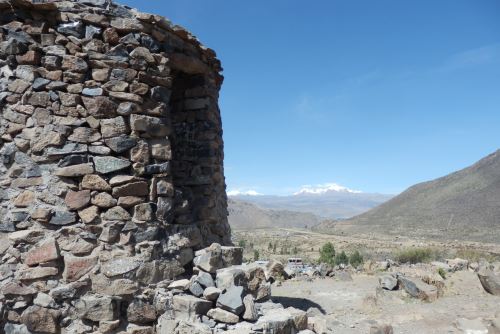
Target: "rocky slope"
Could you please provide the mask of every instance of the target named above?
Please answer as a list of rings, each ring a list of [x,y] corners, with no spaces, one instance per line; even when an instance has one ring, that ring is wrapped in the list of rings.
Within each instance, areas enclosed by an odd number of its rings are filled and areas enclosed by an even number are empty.
[[[337,233],[374,233],[446,239],[473,240],[487,242],[499,242],[500,230],[500,151],[497,151],[471,166],[435,180],[415,185],[389,201],[363,214],[343,222],[337,222],[334,227],[330,224],[321,224],[315,229]]]

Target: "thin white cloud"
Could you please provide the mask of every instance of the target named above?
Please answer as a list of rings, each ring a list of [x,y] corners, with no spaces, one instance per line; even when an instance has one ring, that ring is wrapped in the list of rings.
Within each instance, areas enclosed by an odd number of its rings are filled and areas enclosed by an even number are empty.
[[[438,70],[445,71],[450,71],[482,65],[491,63],[500,60],[500,44],[493,44],[467,50],[451,55],[447,61]]]

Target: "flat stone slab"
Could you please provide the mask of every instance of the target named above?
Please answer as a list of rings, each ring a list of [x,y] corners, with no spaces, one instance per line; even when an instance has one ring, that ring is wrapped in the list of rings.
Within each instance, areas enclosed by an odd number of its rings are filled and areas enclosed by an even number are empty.
[[[111,173],[125,169],[131,166],[131,162],[127,160],[122,159],[113,157],[94,157],[94,163],[96,172],[103,174]]]

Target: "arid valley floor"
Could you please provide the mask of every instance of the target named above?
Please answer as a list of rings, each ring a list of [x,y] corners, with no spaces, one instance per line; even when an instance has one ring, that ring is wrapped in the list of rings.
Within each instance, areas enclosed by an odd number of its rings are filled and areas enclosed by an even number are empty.
[[[245,257],[251,261],[255,249],[258,250],[261,259],[274,259],[286,262],[287,257],[301,257],[306,262],[314,262],[318,260],[320,246],[329,241],[333,243],[337,251],[344,250],[348,253],[357,249],[365,256],[365,268],[359,271],[349,270],[350,275],[340,275],[325,278],[304,276],[291,279],[273,286],[273,300],[281,303],[285,306],[292,306],[308,311],[308,315],[319,318],[328,333],[369,333],[373,324],[391,324],[395,333],[500,333],[497,327],[500,314],[500,298],[484,291],[476,274],[471,268],[447,273],[443,280],[442,293],[436,301],[424,301],[411,297],[402,290],[388,291],[380,288],[379,278],[389,273],[402,272],[415,276],[437,273],[437,268],[431,264],[397,265],[385,270],[370,268],[366,264],[393,258],[401,249],[416,248],[431,248],[434,252],[435,259],[444,260],[445,258],[468,257],[471,263],[484,258],[495,264],[500,255],[500,245],[469,242],[439,242],[428,240],[412,240],[405,238],[392,238],[380,236],[342,236],[317,233],[306,230],[277,228],[248,231],[244,230],[234,230],[235,243],[245,239],[246,249]],[[270,250],[269,244],[277,243],[277,252]],[[288,245],[289,254],[279,254]],[[248,247],[253,244],[253,250]]]

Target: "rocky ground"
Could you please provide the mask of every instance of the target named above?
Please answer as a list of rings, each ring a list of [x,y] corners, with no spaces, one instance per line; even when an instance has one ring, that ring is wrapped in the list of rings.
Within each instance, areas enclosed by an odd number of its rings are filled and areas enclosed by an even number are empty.
[[[369,235],[353,237],[349,236],[321,234],[306,230],[276,228],[250,231],[238,230],[233,233],[234,242],[239,243],[243,239],[245,244],[245,258],[251,259],[257,249],[260,259],[285,261],[290,257],[302,257],[305,262],[315,263],[319,256],[319,249],[325,242],[333,242],[336,250],[349,252],[358,249],[365,257],[364,268],[357,270],[350,269],[332,272],[333,277],[319,277],[303,275],[272,285],[272,300],[280,303],[285,307],[292,306],[307,312],[310,323],[317,333],[393,333],[416,333],[499,333],[500,297],[487,292],[482,286],[477,272],[485,263],[485,259],[495,264],[494,269],[499,271],[498,255],[500,251],[500,245],[471,242],[439,241]],[[389,268],[384,267],[392,261],[382,261],[393,256],[403,249],[416,248],[431,248],[441,260],[417,265],[391,263]],[[490,272],[490,290],[500,289],[499,278]],[[445,257],[454,258],[458,255],[468,256],[468,260],[451,260],[447,265]],[[277,243],[276,252],[268,246]],[[446,278],[442,278],[438,273],[440,267]],[[394,290],[386,290],[393,282]]]
[[[443,295],[432,301],[425,301],[412,297],[403,289],[392,291],[381,289],[378,278],[385,276],[386,272],[376,272],[369,274],[365,272],[340,278],[317,278],[311,279],[299,278],[286,281],[280,286],[273,287],[273,300],[281,303],[285,306],[292,306],[306,310],[309,316],[319,318],[325,328],[325,333],[353,334],[358,333],[370,333],[371,327],[375,325],[388,324],[392,326],[395,333],[500,333],[493,323],[499,319],[500,297],[492,295],[484,291],[475,272],[463,270],[448,274],[444,281]],[[398,268],[397,270],[407,270],[411,268]]]

